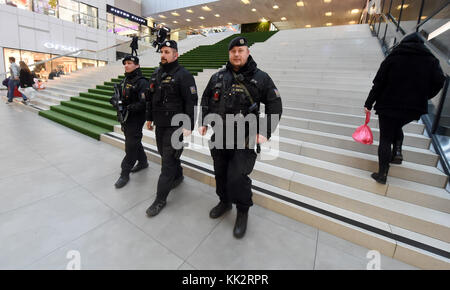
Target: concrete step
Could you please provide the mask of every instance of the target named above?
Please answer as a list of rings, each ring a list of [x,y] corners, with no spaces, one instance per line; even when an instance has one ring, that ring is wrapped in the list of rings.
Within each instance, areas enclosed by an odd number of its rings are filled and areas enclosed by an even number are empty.
[[[283,115],[289,116],[291,118],[300,118],[320,121],[336,123],[351,125],[355,126],[359,126],[363,125],[365,121],[365,117],[362,113],[359,115],[355,115],[338,113],[328,112],[316,110],[312,110],[283,106]],[[418,134],[423,134],[424,125],[416,122],[412,122],[404,126],[404,131],[409,133]],[[372,113],[369,125],[372,128],[379,128],[378,120],[378,116]],[[288,119],[291,120],[296,120],[294,119]]]
[[[374,141],[370,146],[355,142],[351,136],[336,135],[331,133],[319,132],[313,130],[296,128],[280,125],[279,130],[279,136],[285,138],[305,142],[334,147],[337,148],[366,154],[377,155],[378,147],[378,141]],[[432,151],[408,146],[403,146],[403,152],[405,160],[407,159],[412,162],[416,162],[429,165],[436,161],[435,157],[431,154],[428,153]]]
[[[311,143],[303,142],[295,144],[292,140],[280,138],[280,150],[275,153],[268,153],[266,160],[260,160],[262,162],[285,168],[290,169],[296,172],[304,172],[323,179],[362,189],[378,194],[383,195],[387,195],[387,186],[381,186],[370,178],[370,172],[376,171],[378,167],[376,155],[359,154],[346,150],[336,150],[336,148]],[[436,168],[408,162],[404,162],[402,166],[392,166],[390,172],[390,176],[400,179],[421,182],[427,179],[413,179],[408,175],[427,175],[427,178],[435,178],[435,182],[439,176],[446,180],[446,176],[436,169]],[[208,138],[204,138],[194,132],[192,140],[192,145],[197,145],[202,148],[208,148]],[[156,144],[153,132],[144,129],[144,133],[143,141],[150,144]],[[284,151],[284,144],[289,144],[293,150]],[[120,125],[114,128],[116,133],[121,133]],[[266,145],[276,149],[276,147],[269,144]],[[279,140],[273,140],[270,142],[276,142]],[[447,200],[446,205],[450,205]]]
[[[280,124],[286,126],[297,128],[307,129],[312,130],[319,132],[331,133],[333,134],[347,136],[352,136],[357,127],[363,124],[355,125],[350,125],[334,122],[330,122],[314,120],[304,118],[300,118],[285,116],[281,118]],[[404,133],[404,142],[403,144],[408,146],[425,149],[428,149],[431,143],[431,139],[423,135],[408,133]],[[379,128],[371,128],[373,134],[374,140],[379,141]]]
[[[327,112],[344,114],[357,115],[364,113],[362,106],[357,106],[343,105],[326,103],[316,102],[312,98],[308,101],[284,101],[283,99],[283,104],[285,108],[289,109],[290,108],[295,108],[320,111]],[[291,115],[294,116],[301,116],[299,115]],[[373,117],[377,117],[376,115]]]
[[[282,86],[277,88],[278,89],[283,99],[295,99],[299,96],[330,97],[336,98],[337,97],[341,97],[353,99],[358,99],[364,103],[368,95],[368,91],[360,91],[352,89],[328,89],[324,88],[324,89],[316,87],[310,86],[312,87],[298,86]],[[294,97],[290,96],[294,95]]]
[[[44,110],[50,110],[50,107],[56,105],[58,105],[58,103],[51,102],[40,98],[35,98],[31,100],[30,99],[30,103],[38,107],[39,109]]]
[[[54,90],[48,90],[47,88],[43,90],[40,90],[37,95],[38,96],[44,96],[53,97],[61,99],[69,99],[74,96],[77,96],[72,93],[63,92]]]
[[[63,87],[47,87],[45,90],[48,92],[59,94],[67,95],[76,96],[78,95],[80,91],[77,91],[79,90]]]
[[[67,97],[64,97],[59,95],[57,96],[52,95],[47,92],[38,92],[36,95],[36,99],[44,100],[45,101],[55,104],[55,105],[60,104],[61,101],[69,100],[71,98]]]
[[[307,224],[316,226],[320,229],[328,232],[371,249],[376,249],[386,255],[394,257],[398,242],[374,233],[378,229],[392,233],[392,226],[384,220],[392,220],[397,224],[417,227],[431,233],[431,228],[447,231],[448,227],[441,224],[448,221],[448,216],[433,210],[425,209],[398,201],[393,200],[339,185],[334,186],[327,182],[323,182],[319,179],[304,175],[300,179],[291,178],[297,173],[258,162],[253,173],[254,202],[261,205]],[[447,258],[407,245],[402,245],[407,253],[412,255],[397,255],[399,259],[423,268],[444,267],[449,268],[449,262]],[[192,158],[186,149],[182,156],[183,165],[185,174],[210,185],[214,186],[214,181],[211,162],[203,162],[196,157]],[[422,242],[447,252],[450,248],[446,242],[397,226],[396,230],[409,237],[414,236]],[[101,136],[101,140],[124,149],[123,135],[116,133],[110,133]],[[159,156],[155,146],[151,144],[144,144],[147,155],[151,161],[159,162]],[[353,226],[348,220],[355,221],[359,226],[363,223],[370,226],[371,231],[364,230],[360,227]],[[335,218],[336,217],[346,217],[347,224]],[[280,182],[272,183],[272,179],[267,177],[274,177]],[[196,153],[207,155],[207,149]],[[343,205],[353,210],[346,209],[332,203]],[[356,202],[346,202],[357,198],[362,200]],[[334,218],[322,215],[329,212]],[[329,199],[329,203],[321,201],[320,199]],[[377,205],[372,199],[381,200]],[[380,219],[367,216],[369,215],[379,216]],[[306,193],[300,192],[304,188],[306,189]],[[448,239],[444,234],[441,238]],[[295,191],[290,190],[291,186]]]

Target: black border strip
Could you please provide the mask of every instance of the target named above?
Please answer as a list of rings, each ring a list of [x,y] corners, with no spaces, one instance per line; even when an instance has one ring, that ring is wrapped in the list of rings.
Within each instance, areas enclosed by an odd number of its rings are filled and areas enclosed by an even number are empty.
[[[304,208],[326,216],[371,232],[394,240],[420,249],[443,257],[449,259],[450,259],[450,252],[437,248],[431,246],[405,237],[385,231],[380,229],[358,221],[345,217],[323,209],[298,201],[259,187],[252,184],[252,188],[260,192],[273,197]],[[181,159],[181,163],[207,173],[214,174],[212,170],[191,163]],[[108,136],[124,142],[124,138],[120,138],[109,133],[104,134]],[[153,153],[158,154],[157,151],[143,145],[143,148]]]

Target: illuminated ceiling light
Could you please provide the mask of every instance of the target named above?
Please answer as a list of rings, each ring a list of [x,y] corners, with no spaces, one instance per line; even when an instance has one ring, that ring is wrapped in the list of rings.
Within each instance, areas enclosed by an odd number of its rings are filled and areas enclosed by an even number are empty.
[[[202,6],[202,10],[207,11],[212,11],[210,10],[212,9],[207,6]]]
[[[296,5],[299,7],[304,7],[305,5],[303,1],[298,1],[297,3],[296,1]]]
[[[248,0],[241,0],[242,3],[246,5],[250,4],[250,1]]]
[[[350,21],[349,24],[356,24],[356,21]]]
[[[174,16],[179,16],[181,15],[176,12],[175,12],[170,13]]]
[[[351,9],[351,14],[356,14],[360,12],[360,10],[358,9],[353,9],[352,11]]]
[[[286,17],[282,17],[281,19],[282,21],[286,21],[288,19]]]
[[[305,25],[306,28],[311,28],[311,25]]]
[[[206,18],[202,16],[201,16],[198,18],[204,20]]]
[[[166,19],[167,17],[163,15],[157,15],[161,18]]]
[[[163,23],[159,23],[164,26],[167,24]]]
[[[256,9],[254,8],[250,11],[255,12],[256,12]]]
[[[193,10],[189,9],[187,9],[186,12],[190,13],[194,13]]]
[[[215,17],[220,17],[220,14],[215,14]]]
[[[278,5],[274,5],[273,8],[274,9],[279,9],[279,6]]]
[[[324,0],[324,3],[331,3],[333,1],[331,0]]]
[[[421,18],[419,19],[423,20],[427,18],[429,16],[421,16]]]
[[[264,23],[269,21],[268,20],[264,18],[263,17],[260,21]]]
[[[403,6],[403,9],[405,9],[409,7],[409,4],[404,4],[404,5],[399,5],[397,6],[397,10],[400,10],[402,7]]]
[[[231,22],[227,24],[229,25],[234,25],[231,23]]]
[[[186,19],[187,22],[191,22],[191,19]]]
[[[429,41],[434,38],[450,29],[450,21],[448,21],[448,22],[432,32],[433,33],[430,33],[428,37],[428,41]]]
[[[326,11],[325,16],[332,16],[332,12],[327,12]]]
[[[332,26],[332,23],[326,23],[326,26]]]
[[[177,24],[178,22],[177,21],[173,21],[173,23]]]

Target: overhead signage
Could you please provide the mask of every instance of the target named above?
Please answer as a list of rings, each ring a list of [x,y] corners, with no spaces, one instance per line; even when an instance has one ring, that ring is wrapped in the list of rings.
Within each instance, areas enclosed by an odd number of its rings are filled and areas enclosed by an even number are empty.
[[[148,24],[146,19],[135,15],[131,13],[125,11],[109,5],[107,3],[107,12],[120,17],[125,18],[131,21],[136,22],[143,25],[147,26]]]

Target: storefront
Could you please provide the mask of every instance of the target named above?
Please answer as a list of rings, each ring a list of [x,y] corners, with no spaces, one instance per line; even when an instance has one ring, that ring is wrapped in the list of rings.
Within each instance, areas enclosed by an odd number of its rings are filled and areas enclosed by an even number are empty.
[[[64,72],[65,74],[70,73],[79,69],[90,67],[105,66],[108,62],[97,60],[73,57],[61,57],[54,60],[35,66],[29,68],[35,72],[38,77],[47,80],[50,73],[54,71]],[[28,65],[52,58],[56,57],[59,55],[15,49],[4,48],[3,51],[5,67],[5,71],[9,71],[9,57],[15,57],[17,65],[20,61],[24,61]]]

